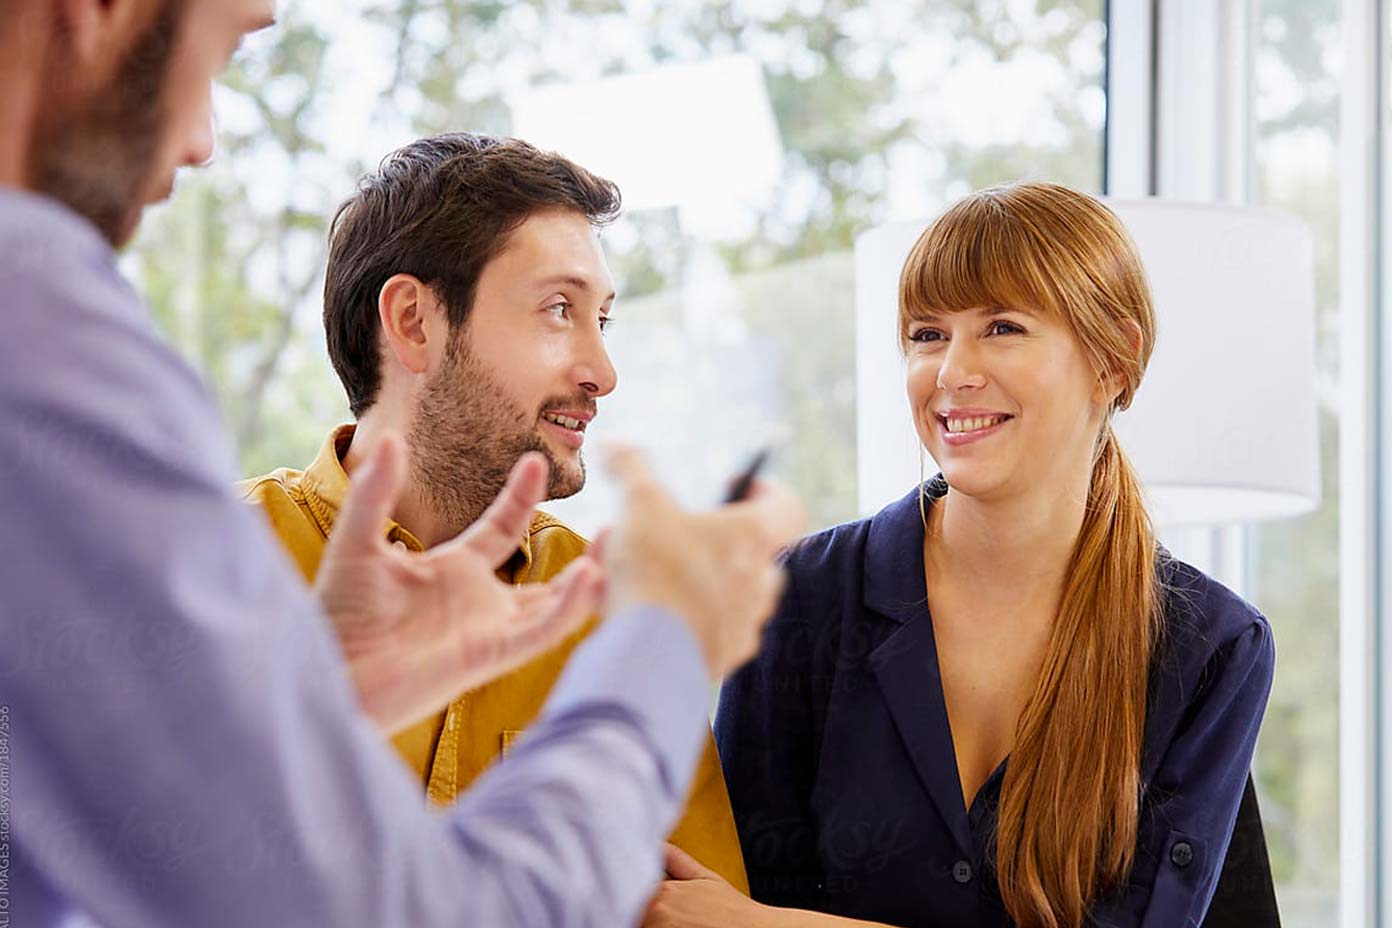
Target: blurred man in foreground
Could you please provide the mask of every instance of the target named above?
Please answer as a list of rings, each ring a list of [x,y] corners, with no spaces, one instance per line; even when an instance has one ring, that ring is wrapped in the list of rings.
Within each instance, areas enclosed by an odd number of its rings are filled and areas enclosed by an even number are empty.
[[[624,925],[637,916],[659,871],[659,849],[683,799],[705,731],[709,683],[751,654],[781,581],[772,553],[800,528],[800,507],[784,490],[763,486],[748,503],[703,516],[677,510],[633,452],[617,453],[613,465],[626,490],[625,508],[599,565],[583,560],[551,584],[512,588],[493,573],[514,550],[549,479],[542,456],[524,455],[497,500],[463,535],[420,554],[398,551],[381,534],[406,482],[402,440],[386,433],[358,468],[311,593],[267,536],[264,522],[228,493],[232,456],[208,390],[157,336],[146,309],[116,272],[113,252],[135,232],[143,205],[169,192],[175,170],[209,158],[209,85],[247,31],[271,24],[269,0],[11,0],[0,23],[0,255],[6,334],[0,346],[0,584],[6,591],[0,671],[4,775],[0,840],[9,863],[5,906],[23,926],[96,925]],[[607,621],[576,654],[530,736],[444,815],[432,814],[357,705],[354,684],[391,717],[416,718],[564,640],[593,609],[602,589]]]

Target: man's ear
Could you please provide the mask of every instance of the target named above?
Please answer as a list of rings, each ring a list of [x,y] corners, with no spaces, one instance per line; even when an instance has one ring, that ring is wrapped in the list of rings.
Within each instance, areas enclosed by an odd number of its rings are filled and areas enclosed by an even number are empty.
[[[429,367],[432,336],[438,338],[440,304],[432,289],[411,274],[392,275],[384,284],[379,292],[378,309],[379,320],[387,352],[404,368],[414,374],[424,373]]]

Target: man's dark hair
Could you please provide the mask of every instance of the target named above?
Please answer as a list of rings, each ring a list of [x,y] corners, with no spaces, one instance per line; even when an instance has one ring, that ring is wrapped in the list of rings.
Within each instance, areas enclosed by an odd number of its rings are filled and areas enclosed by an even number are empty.
[[[466,133],[452,133],[418,140],[387,156],[338,210],[331,225],[323,314],[329,357],[343,384],[354,416],[360,416],[375,401],[381,382],[378,303],[381,287],[395,274],[408,272],[435,290],[446,307],[451,332],[466,322],[484,266],[504,248],[511,233],[532,214],[549,209],[574,210],[599,227],[615,219],[622,204],[618,187],[560,156],[515,139],[501,139]]]

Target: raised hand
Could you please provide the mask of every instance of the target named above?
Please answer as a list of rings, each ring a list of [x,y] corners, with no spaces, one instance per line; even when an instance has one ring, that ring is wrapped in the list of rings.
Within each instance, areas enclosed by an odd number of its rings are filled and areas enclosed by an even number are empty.
[[[444,707],[462,692],[496,678],[560,643],[597,609],[602,591],[601,571],[592,559],[580,558],[549,583],[513,587],[497,578],[495,570],[515,551],[546,488],[547,466],[541,454],[526,454],[517,462],[504,489],[477,522],[455,539],[419,554],[401,551],[386,542],[384,529],[406,478],[405,450],[396,436],[385,436],[356,475],[317,574],[315,589],[338,634],[363,708],[388,735]]]
[[[660,487],[639,452],[623,447],[612,450],[608,465],[626,491],[622,517],[603,541],[601,556],[606,576],[606,612],[612,614],[630,605],[660,605],[683,617],[699,642],[712,678],[720,678],[753,656],[759,646],[761,629],[775,607],[784,582],[782,569],[774,564],[777,553],[803,530],[806,512],[794,494],[777,483],[756,481],[747,500],[704,513],[685,512]]]

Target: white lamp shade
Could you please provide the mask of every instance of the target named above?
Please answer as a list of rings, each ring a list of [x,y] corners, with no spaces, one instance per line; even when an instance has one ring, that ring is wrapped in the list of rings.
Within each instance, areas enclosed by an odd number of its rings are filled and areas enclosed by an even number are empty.
[[[1116,416],[1118,436],[1145,484],[1152,513],[1160,526],[1223,524],[1293,516],[1316,508],[1320,499],[1316,405],[1313,246],[1306,226],[1293,219],[1254,208],[1147,201],[1108,201],[1134,238],[1149,276],[1157,313],[1157,346],[1132,408]],[[856,242],[857,376],[859,507],[867,515],[901,495],[919,479],[919,448],[904,390],[904,362],[897,343],[897,283],[905,258],[927,222],[889,224],[865,232]]]

